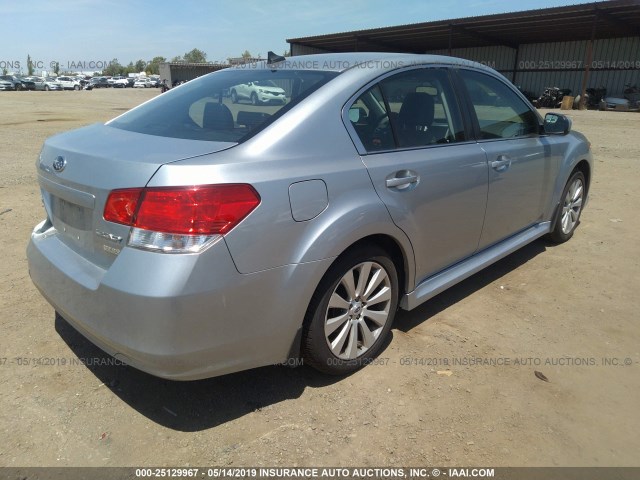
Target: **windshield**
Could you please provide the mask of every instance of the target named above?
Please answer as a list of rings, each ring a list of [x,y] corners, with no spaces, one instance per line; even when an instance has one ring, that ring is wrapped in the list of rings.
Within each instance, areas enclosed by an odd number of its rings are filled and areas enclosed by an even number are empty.
[[[238,69],[232,68],[203,76],[159,96],[153,100],[109,122],[108,126],[145,134],[195,140],[233,142],[242,142],[264,128],[304,98],[336,76],[337,72],[286,70]],[[268,91],[261,90],[257,86],[276,86],[283,90]]]

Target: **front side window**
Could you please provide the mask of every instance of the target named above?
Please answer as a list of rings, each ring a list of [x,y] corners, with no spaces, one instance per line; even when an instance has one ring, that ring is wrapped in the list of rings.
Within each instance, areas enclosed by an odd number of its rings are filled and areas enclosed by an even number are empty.
[[[506,84],[495,78],[485,74],[468,70],[460,70],[460,74],[470,97],[479,125],[481,139],[493,139],[510,138],[530,135],[539,133],[538,117],[523,100],[514,93]]]
[[[447,70],[426,68],[407,71],[386,78],[360,96],[351,106],[349,112],[350,120],[362,143],[367,151],[389,150],[395,148],[410,148],[458,142],[466,139],[459,108],[449,81]]]
[[[279,69],[274,71],[258,69],[226,69],[191,81],[162,95],[151,101],[120,116],[107,124],[112,127],[145,134],[176,138],[209,141],[240,142],[252,136],[303,99],[336,76],[337,72],[307,71]]]

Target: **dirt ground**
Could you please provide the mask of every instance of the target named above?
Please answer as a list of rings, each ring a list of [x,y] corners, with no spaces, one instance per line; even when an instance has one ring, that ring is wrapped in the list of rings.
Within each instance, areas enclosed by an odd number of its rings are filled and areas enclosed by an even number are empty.
[[[43,141],[52,134],[108,119],[159,93],[155,90],[124,90],[81,92],[4,92],[0,93],[0,237],[4,260],[0,265],[0,433],[0,466],[511,466],[640,466],[638,452],[640,372],[639,272],[640,216],[633,211],[640,202],[640,113],[570,112],[576,128],[591,140],[596,166],[590,202],[573,239],[558,247],[539,240],[412,311],[399,313],[391,340],[378,363],[346,378],[327,378],[307,368],[269,367],[202,381],[183,383],[161,380],[124,366],[107,365],[109,358],[56,316],[29,279],[24,251],[33,226],[44,218],[34,165]],[[546,383],[533,374],[537,369],[549,379]]]

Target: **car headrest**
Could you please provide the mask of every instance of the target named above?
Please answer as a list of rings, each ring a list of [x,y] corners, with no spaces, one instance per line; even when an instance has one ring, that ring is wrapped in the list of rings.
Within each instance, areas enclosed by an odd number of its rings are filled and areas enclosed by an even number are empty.
[[[233,117],[228,107],[223,104],[210,102],[205,105],[203,116],[203,128],[211,130],[215,130],[234,129],[234,124]]]

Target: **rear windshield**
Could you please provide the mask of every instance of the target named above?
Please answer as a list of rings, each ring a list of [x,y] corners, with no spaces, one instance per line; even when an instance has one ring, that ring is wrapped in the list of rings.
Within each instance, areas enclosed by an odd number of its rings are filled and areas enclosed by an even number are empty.
[[[139,133],[159,136],[208,141],[241,142],[255,134],[338,74],[334,72],[290,70],[265,70],[248,67],[246,69],[232,68],[213,73],[188,82],[157,97],[153,100],[109,122],[108,126]]]

